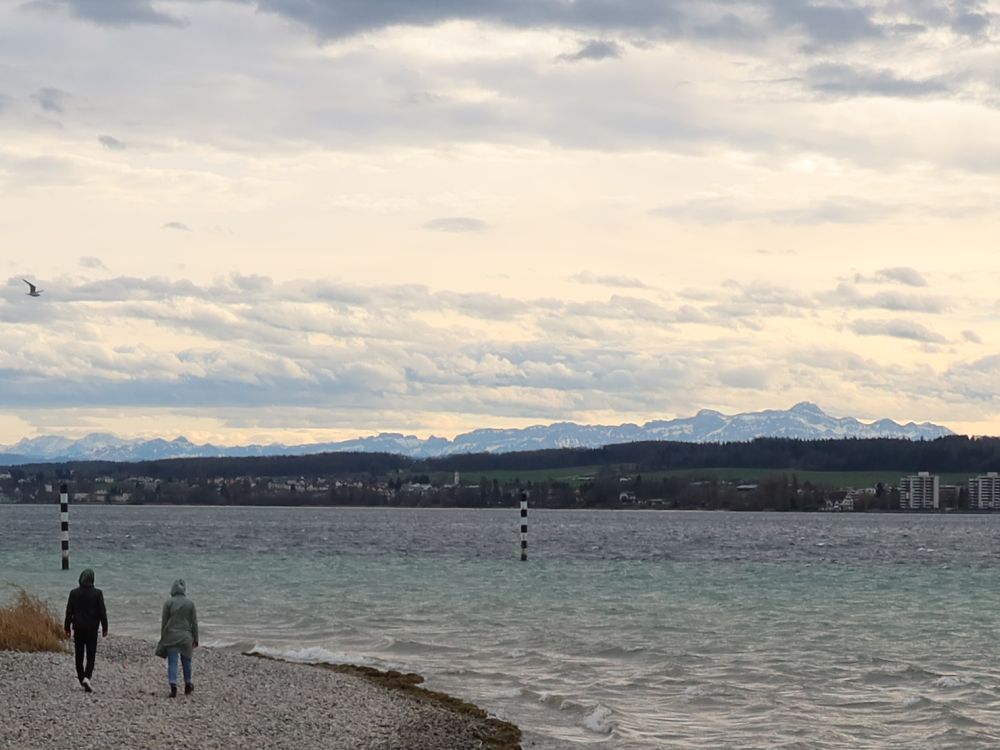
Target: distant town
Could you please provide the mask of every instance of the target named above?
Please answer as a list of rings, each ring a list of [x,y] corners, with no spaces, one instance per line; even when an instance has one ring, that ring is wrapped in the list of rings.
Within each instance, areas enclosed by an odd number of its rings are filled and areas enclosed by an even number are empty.
[[[769,473],[752,482],[710,478],[697,479],[636,473],[604,468],[594,473],[540,481],[482,476],[465,477],[459,472],[443,475],[335,476],[253,476],[186,478],[104,474],[91,476],[69,471],[60,479],[14,467],[0,472],[0,503],[57,503],[60,485],[66,483],[72,504],[125,505],[160,504],[195,505],[461,507],[512,507],[523,489],[537,508],[626,508],[712,510],[846,512],[894,511],[915,512],[975,511],[986,512],[1000,509],[1000,474],[993,472],[972,476],[962,483],[942,483],[940,475],[924,471],[900,477],[897,483],[838,487],[822,486],[793,472]]]

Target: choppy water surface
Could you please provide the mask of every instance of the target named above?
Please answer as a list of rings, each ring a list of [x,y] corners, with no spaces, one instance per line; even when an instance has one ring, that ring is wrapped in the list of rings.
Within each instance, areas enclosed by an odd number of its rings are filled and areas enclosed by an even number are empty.
[[[531,512],[530,561],[518,562],[518,511],[115,507],[78,507],[72,509],[72,575],[59,571],[58,506],[0,506],[0,579],[30,587],[60,604],[82,566],[93,566],[108,599],[113,631],[154,638],[160,606],[173,578],[183,575],[199,608],[205,642],[232,648],[257,648],[291,658],[355,662],[422,672],[431,687],[467,697],[526,730],[526,747],[683,748],[994,748],[1000,743],[1000,668],[997,661],[1000,603],[1000,518],[994,516],[758,514],[643,512]]]

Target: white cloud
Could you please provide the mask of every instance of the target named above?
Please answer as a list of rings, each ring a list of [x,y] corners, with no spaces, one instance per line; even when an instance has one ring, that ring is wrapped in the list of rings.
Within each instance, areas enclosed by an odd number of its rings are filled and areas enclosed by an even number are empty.
[[[627,2],[381,2],[39,0],[0,6],[0,192],[6,285],[0,286],[0,396],[51,417],[89,403],[104,420],[117,408],[191,421],[193,408],[261,432],[255,408],[286,430],[311,407],[360,431],[398,425],[430,431],[600,413],[636,419],[691,413],[692,404],[734,411],[803,399],[842,404],[841,412],[950,420],[950,410],[1000,427],[987,395],[992,365],[962,360],[1000,332],[989,314],[997,278],[982,258],[996,242],[996,134],[1000,126],[993,43],[997,30],[991,3],[909,0],[791,3],[778,0]],[[44,281],[45,297],[24,297],[21,274]]]
[[[458,216],[456,217],[444,217],[433,219],[423,224],[424,228],[433,231],[456,233],[479,232],[483,231],[487,229],[487,224],[483,220],[471,217]]]
[[[598,274],[587,271],[582,271],[570,277],[571,281],[582,284],[595,285],[613,287],[645,289],[647,285],[639,279],[633,277],[615,274]]]
[[[85,268],[105,271],[109,270],[105,264],[98,257],[92,256],[83,256],[79,258],[79,265]]]
[[[124,150],[128,147],[125,143],[109,135],[106,134],[98,136],[98,141],[106,148],[113,151],[119,151]]]
[[[885,336],[927,343],[946,343],[946,338],[915,321],[898,319],[894,320],[876,320],[862,319],[854,322],[851,326],[852,330],[860,335],[869,336]]]

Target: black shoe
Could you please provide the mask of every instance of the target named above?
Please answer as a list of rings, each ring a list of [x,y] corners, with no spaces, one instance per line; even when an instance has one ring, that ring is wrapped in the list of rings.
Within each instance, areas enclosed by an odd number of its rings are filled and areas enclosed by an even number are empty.
[[[193,683],[186,683],[184,692],[186,696],[190,694],[194,691],[194,687]]]
[[[170,692],[169,697],[171,698],[175,698],[177,694],[177,687],[175,684],[171,684],[170,687]]]

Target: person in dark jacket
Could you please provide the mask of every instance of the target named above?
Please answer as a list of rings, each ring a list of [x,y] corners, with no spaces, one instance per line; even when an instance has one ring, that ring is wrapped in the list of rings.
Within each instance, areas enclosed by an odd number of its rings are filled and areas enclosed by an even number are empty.
[[[172,585],[169,599],[163,604],[161,620],[161,636],[156,648],[156,654],[168,660],[168,679],[171,699],[177,695],[177,662],[179,657],[183,671],[185,686],[185,696],[193,692],[192,671],[193,649],[199,646],[198,620],[194,603],[186,597],[186,585],[184,579],[177,579]]]
[[[78,587],[70,592],[66,609],[64,627],[67,638],[72,633],[75,649],[75,660],[78,679],[85,691],[92,692],[91,680],[93,673],[99,626],[104,637],[108,637],[108,621],[103,592],[94,586],[95,576],[93,569],[87,568],[80,574]],[[86,664],[83,663],[86,654]]]

